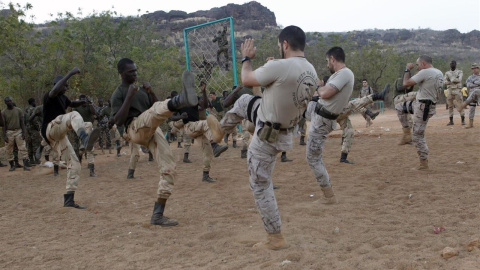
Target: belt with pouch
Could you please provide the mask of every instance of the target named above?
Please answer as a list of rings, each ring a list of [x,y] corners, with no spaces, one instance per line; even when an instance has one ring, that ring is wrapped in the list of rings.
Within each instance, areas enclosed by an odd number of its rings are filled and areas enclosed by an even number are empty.
[[[322,105],[318,103],[316,105],[315,112],[319,115],[327,119],[331,120],[335,120],[337,119],[339,115],[338,114],[334,114],[330,112]]]
[[[437,104],[428,99],[421,99],[423,100],[418,100],[418,102],[426,104],[425,105],[425,107],[423,113],[423,121],[426,121],[428,118],[429,111],[430,107],[430,105],[435,105]]]
[[[264,122],[260,120],[258,120],[257,125],[261,128],[266,125],[268,126],[272,126],[275,130],[276,129],[275,127],[276,123],[272,123],[268,121],[266,122]],[[295,127],[291,127],[287,128],[281,128],[277,129],[277,130],[285,132],[293,132],[293,131]]]

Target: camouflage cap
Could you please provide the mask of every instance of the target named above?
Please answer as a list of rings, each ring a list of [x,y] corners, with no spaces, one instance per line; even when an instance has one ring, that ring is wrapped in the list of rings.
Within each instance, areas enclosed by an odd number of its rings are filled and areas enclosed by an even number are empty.
[[[480,67],[477,63],[473,63],[471,67],[471,69],[478,68],[480,68]]]

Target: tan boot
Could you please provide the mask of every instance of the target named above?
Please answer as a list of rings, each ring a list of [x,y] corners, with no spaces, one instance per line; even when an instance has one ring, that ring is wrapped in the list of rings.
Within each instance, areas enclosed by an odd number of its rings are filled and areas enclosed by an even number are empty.
[[[428,163],[428,159],[420,159],[420,163],[418,167],[415,169],[420,170],[428,170],[429,168]]]
[[[409,127],[407,128],[402,128],[403,130],[403,136],[401,140],[398,145],[403,145],[408,144],[412,142],[411,132],[411,128]]]
[[[216,117],[210,114],[210,115],[207,116],[207,123],[211,131],[213,137],[213,141],[219,144],[224,137],[224,132],[221,128],[220,124]]]
[[[331,186],[329,187],[321,187],[321,191],[322,190],[324,195],[326,199],[326,204],[334,204],[338,203],[338,201],[335,195],[332,187]]]
[[[289,246],[280,231],[279,233],[278,233],[268,234],[267,239],[268,240],[264,241],[258,243],[253,246],[253,248],[264,248],[274,250],[287,249]]]
[[[469,123],[468,126],[464,127],[467,129],[473,128],[473,119],[469,119]]]

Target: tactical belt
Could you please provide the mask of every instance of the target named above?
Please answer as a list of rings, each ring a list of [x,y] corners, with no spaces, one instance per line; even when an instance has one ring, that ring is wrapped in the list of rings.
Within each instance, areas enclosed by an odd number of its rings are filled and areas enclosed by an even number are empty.
[[[339,115],[338,114],[334,114],[325,109],[324,106],[318,103],[316,105],[315,112],[319,115],[327,119],[331,120],[335,120],[337,119]]]
[[[422,100],[417,100],[420,102],[425,104],[425,107],[423,113],[423,121],[426,121],[428,118],[429,111],[430,107],[430,105],[436,105],[436,103],[435,103],[430,100],[426,99]]]
[[[276,124],[277,123],[273,123],[266,121],[268,122],[264,122],[260,120],[259,119],[257,125],[261,128],[266,125],[269,126],[275,126]],[[287,128],[281,128],[277,130],[282,131],[289,133],[287,132],[293,132],[294,128],[295,127],[291,127]]]
[[[247,117],[250,122],[255,123],[256,123],[256,120],[258,107],[254,109],[253,120],[252,117],[252,111],[254,104],[257,99],[262,98],[259,96],[254,96],[249,102],[247,108]]]

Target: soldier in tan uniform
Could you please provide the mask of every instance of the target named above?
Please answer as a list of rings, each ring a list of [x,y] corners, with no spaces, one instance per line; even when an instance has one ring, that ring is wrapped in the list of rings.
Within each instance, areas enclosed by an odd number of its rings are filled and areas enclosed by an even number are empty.
[[[470,106],[469,113],[469,125],[465,128],[473,128],[473,123],[474,119],[475,111],[477,104],[480,99],[480,67],[477,63],[473,63],[471,67],[473,74],[468,77],[466,81],[467,89],[469,90],[469,94],[465,102],[461,106],[462,109],[466,108],[466,106]]]
[[[408,107],[403,103],[399,103],[395,105],[398,117],[402,125],[404,132],[404,137],[406,136],[405,132],[410,132],[407,114],[413,114],[413,120],[412,139],[416,147],[420,163],[417,170],[425,170],[429,169],[428,162],[428,156],[429,150],[425,138],[425,131],[429,118],[433,116],[436,112],[435,108],[438,101],[439,95],[443,87],[443,73],[439,70],[433,67],[432,58],[423,54],[418,58],[416,62],[418,73],[412,77],[410,73],[414,67],[414,63],[408,63],[406,67],[403,82],[403,87],[410,87],[418,84],[419,88],[415,96],[415,100]]]
[[[178,224],[177,220],[166,217],[164,214],[166,203],[171,194],[176,176],[176,164],[168,143],[159,125],[167,120],[173,113],[186,106],[193,106],[197,104],[198,100],[195,94],[194,83],[194,76],[190,71],[185,71],[182,76],[183,90],[181,94],[168,100],[163,101],[159,101],[154,93],[150,84],[144,82],[142,88],[135,84],[137,80],[137,68],[134,62],[127,58],[122,58],[117,65],[117,69],[122,78],[122,82],[113,93],[111,98],[113,122],[118,126],[125,125],[126,128],[123,137],[131,143],[135,143],[148,148],[153,153],[154,158],[158,165],[159,176],[159,180],[157,192],[157,198],[154,204],[154,208],[150,223],[155,225],[166,226],[174,226]]]
[[[292,133],[307,105],[316,87],[318,80],[314,67],[305,59],[304,50],[306,43],[306,37],[303,30],[295,26],[288,26],[281,31],[278,37],[278,45],[281,59],[273,59],[254,71],[251,62],[256,54],[256,48],[252,39],[247,39],[241,44],[242,62],[242,69],[241,73],[242,83],[247,86],[261,86],[265,87],[258,112],[257,124],[248,151],[247,159],[249,172],[249,180],[256,204],[268,236],[266,240],[253,246],[276,250],[289,247],[282,233],[282,224],[273,188],[272,175],[278,153],[292,149]]]
[[[463,102],[463,96],[461,91],[462,87],[462,82],[463,74],[462,70],[457,69],[456,66],[457,64],[455,60],[452,60],[450,64],[451,70],[447,71],[444,76],[444,82],[447,87],[447,101],[449,113],[449,118],[450,120],[447,126],[454,125],[453,116],[454,106],[456,107],[461,116],[462,125],[465,125],[465,114],[463,109],[461,109],[461,105]]]
[[[18,155],[20,159],[23,159],[24,166],[23,167],[25,171],[29,171],[31,166],[29,161],[27,152],[25,139],[26,135],[26,130],[24,120],[24,115],[23,111],[15,106],[11,97],[5,97],[4,101],[7,106],[7,108],[2,111],[2,115],[4,124],[3,129],[3,136],[6,146],[6,150],[7,158],[11,166],[10,171],[15,170],[16,166],[14,161],[14,157],[13,153],[14,149],[14,145],[16,144],[18,148]]]
[[[79,173],[81,165],[73,148],[66,135],[69,130],[73,130],[79,137],[81,142],[80,149],[83,152],[92,150],[94,144],[98,137],[100,130],[95,129],[89,135],[85,128],[85,123],[78,112],[74,112],[66,113],[67,107],[77,107],[83,105],[87,101],[70,101],[65,95],[66,90],[68,90],[68,79],[76,74],[80,73],[79,69],[75,67],[65,76],[57,76],[53,82],[53,88],[43,96],[43,119],[41,133],[43,138],[52,148],[57,153],[57,157],[64,157],[67,164],[67,183],[66,187],[67,191],[64,195],[64,207],[72,207],[80,209],[85,209],[85,207],[77,205],[74,200],[74,196],[80,178]]]

